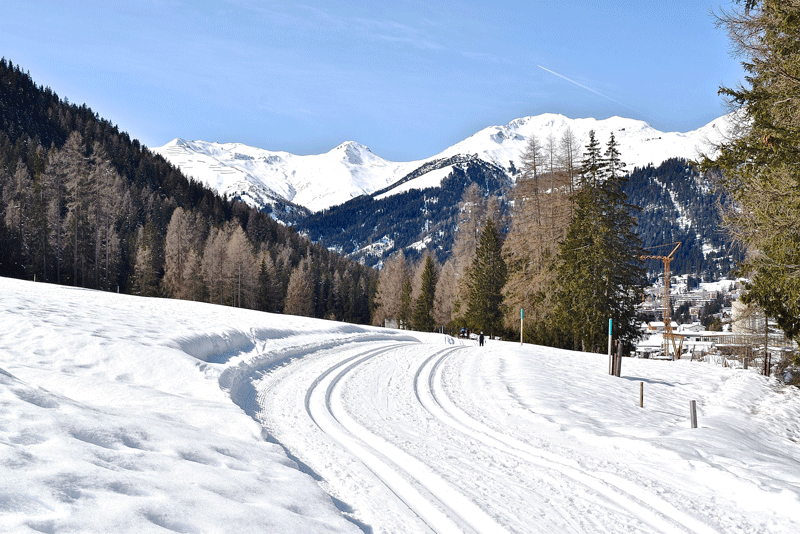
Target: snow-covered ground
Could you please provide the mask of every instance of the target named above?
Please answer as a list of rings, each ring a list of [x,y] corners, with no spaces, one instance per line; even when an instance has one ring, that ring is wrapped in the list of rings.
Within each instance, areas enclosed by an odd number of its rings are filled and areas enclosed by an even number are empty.
[[[0,278],[0,531],[25,532],[444,532],[572,532],[793,533],[800,529],[800,392],[754,373],[690,361],[623,360],[622,378],[608,376],[606,356],[491,341],[484,348],[450,338],[233,309],[197,303],[139,298]],[[697,400],[699,428],[689,428],[689,400]],[[644,408],[639,407],[639,385],[644,382]]]

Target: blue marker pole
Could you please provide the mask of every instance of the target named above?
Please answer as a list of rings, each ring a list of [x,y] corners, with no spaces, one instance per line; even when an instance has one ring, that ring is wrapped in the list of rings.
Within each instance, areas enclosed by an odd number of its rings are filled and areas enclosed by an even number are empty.
[[[613,365],[612,342],[612,318],[609,318],[608,342],[609,367],[609,374],[614,375]]]
[[[523,308],[521,308],[520,311],[520,344],[523,345]]]

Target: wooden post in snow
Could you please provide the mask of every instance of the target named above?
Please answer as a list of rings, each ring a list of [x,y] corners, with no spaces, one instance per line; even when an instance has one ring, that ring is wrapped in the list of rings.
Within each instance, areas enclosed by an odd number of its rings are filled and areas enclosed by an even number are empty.
[[[644,388],[644,382],[640,382],[639,402],[640,409],[642,406],[643,408]]]
[[[697,428],[697,420],[696,405],[696,401],[691,399],[690,404],[690,410],[691,428]]]

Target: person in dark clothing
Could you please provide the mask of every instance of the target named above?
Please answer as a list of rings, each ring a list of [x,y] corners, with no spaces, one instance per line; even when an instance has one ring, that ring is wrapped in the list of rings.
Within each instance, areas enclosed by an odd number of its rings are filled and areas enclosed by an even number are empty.
[[[482,331],[481,331],[479,335],[479,346],[483,346],[484,344],[484,335]]]

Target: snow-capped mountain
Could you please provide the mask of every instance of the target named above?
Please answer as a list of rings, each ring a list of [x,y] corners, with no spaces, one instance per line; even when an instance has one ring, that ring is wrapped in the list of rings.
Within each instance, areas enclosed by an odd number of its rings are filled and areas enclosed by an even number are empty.
[[[177,138],[153,150],[181,169],[183,173],[231,197],[238,197],[258,208],[282,200],[316,211],[345,202],[350,199],[385,187],[393,183],[418,166],[420,162],[398,163],[385,160],[374,154],[366,147],[354,142],[346,142],[324,154],[304,156],[252,147],[238,143],[214,143],[202,141],[189,141]]]
[[[589,132],[594,129],[597,140],[604,146],[611,133],[614,133],[623,160],[631,170],[635,167],[642,167],[652,163],[656,166],[671,157],[693,158],[704,152],[710,151],[727,133],[730,127],[730,120],[728,116],[721,117],[698,129],[687,133],[658,131],[645,122],[616,116],[602,120],[592,118],[572,119],[556,114],[544,114],[514,120],[504,126],[494,126],[486,128],[442,152],[437,158],[458,154],[475,154],[485,160],[507,168],[512,161],[516,167],[521,167],[521,155],[530,136],[535,134],[546,152],[547,138],[552,135],[557,145],[567,129],[571,129],[581,149],[588,142]]]
[[[263,207],[283,200],[317,212],[359,196],[386,189],[429,162],[459,155],[472,155],[509,171],[521,167],[521,155],[530,136],[535,134],[545,146],[550,135],[558,142],[567,130],[571,129],[581,148],[587,143],[589,130],[594,130],[599,141],[604,144],[613,131],[623,159],[631,170],[651,163],[657,165],[672,157],[694,158],[701,153],[713,150],[713,146],[725,137],[730,129],[731,122],[728,116],[721,117],[698,129],[687,133],[658,131],[643,121],[618,117],[601,120],[590,118],[572,119],[556,114],[544,114],[514,120],[503,126],[491,126],[427,159],[409,162],[392,162],[375,155],[366,147],[354,142],[346,142],[324,154],[303,156],[251,147],[237,143],[224,144],[176,139],[153,150],[181,169],[186,174],[229,196],[236,196],[255,206]],[[398,191],[437,185],[447,174],[437,168],[435,176],[420,175],[411,180],[406,180]],[[384,195],[393,194],[390,188]]]

